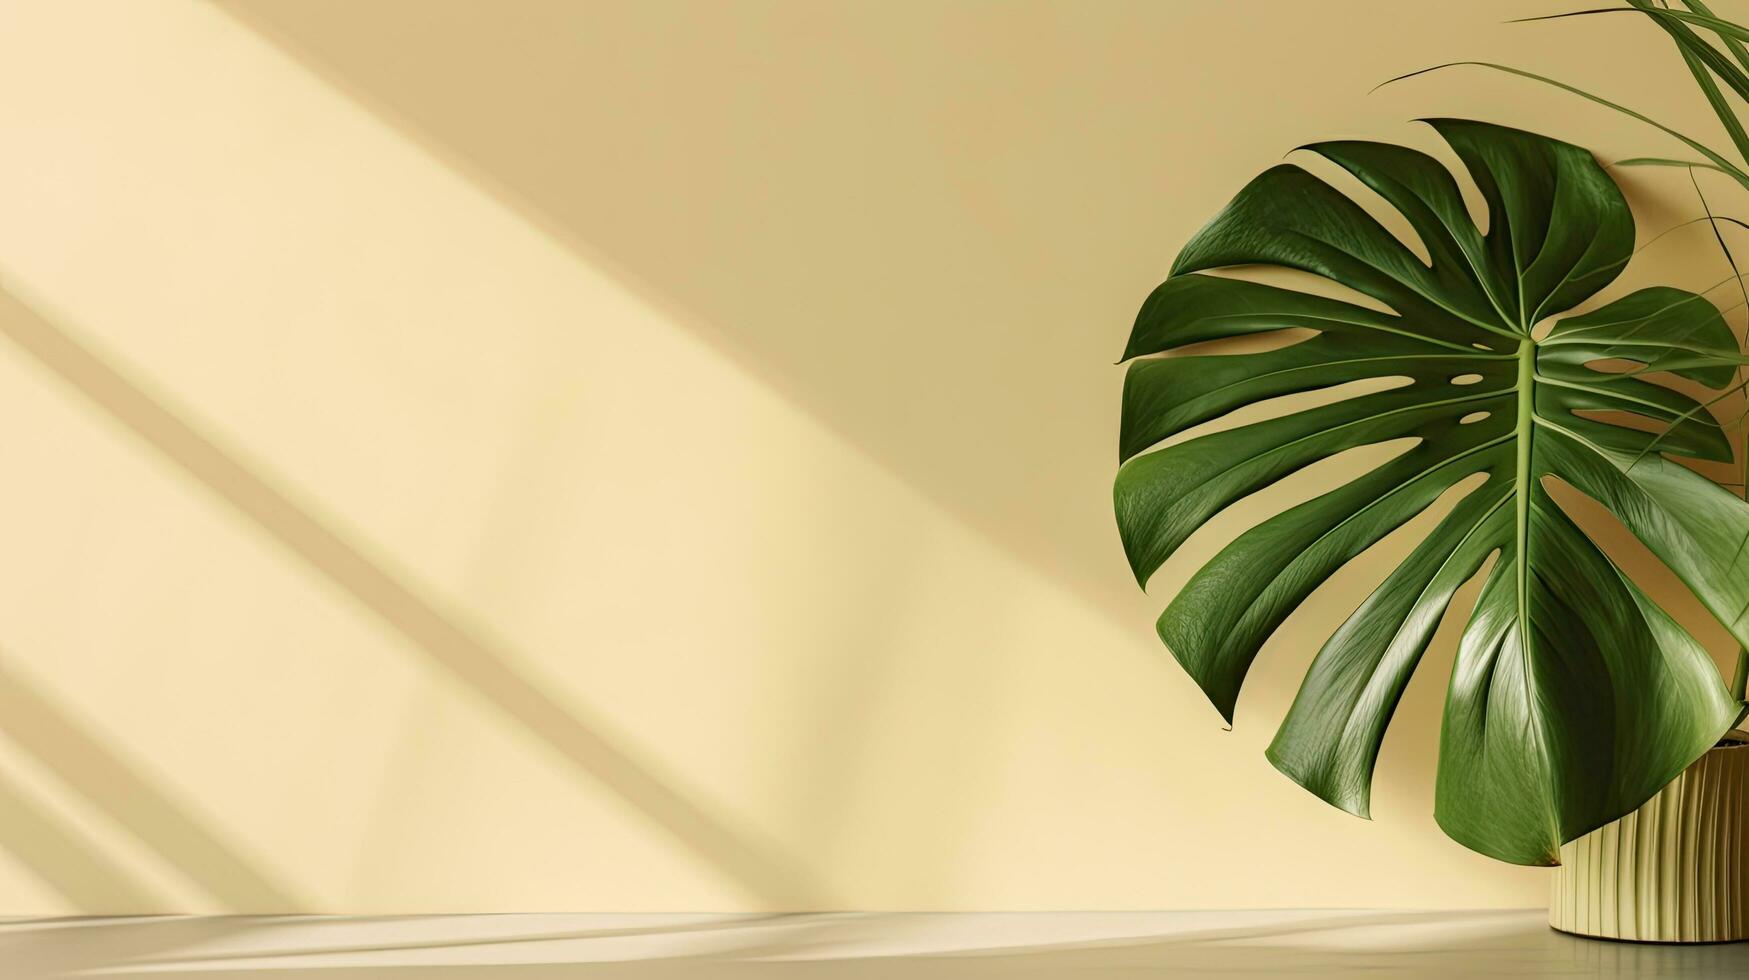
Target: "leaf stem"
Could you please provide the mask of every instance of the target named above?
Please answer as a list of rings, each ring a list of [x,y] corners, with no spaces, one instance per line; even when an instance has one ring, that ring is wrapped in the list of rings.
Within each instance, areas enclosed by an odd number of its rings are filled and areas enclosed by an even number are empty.
[[[1515,499],[1516,588],[1518,617],[1521,624],[1528,621],[1528,590],[1530,498],[1535,483],[1531,442],[1534,436],[1535,387],[1537,346],[1532,337],[1526,336],[1521,341],[1518,353],[1516,440]]]

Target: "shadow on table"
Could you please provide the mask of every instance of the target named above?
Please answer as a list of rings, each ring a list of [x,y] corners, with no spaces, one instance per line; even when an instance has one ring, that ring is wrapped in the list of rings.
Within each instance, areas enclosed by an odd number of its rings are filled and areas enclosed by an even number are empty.
[[[594,978],[605,980],[736,980],[740,978],[855,980],[901,976],[913,980],[1025,977],[1441,977],[1505,976],[1728,977],[1749,975],[1749,945],[1671,946],[1594,942],[1551,932],[1540,911],[1404,912],[1066,913],[743,916],[487,916],[380,918],[251,918],[107,920],[72,929],[67,921],[11,924],[0,931],[0,963],[10,977],[96,977],[147,970],[156,978],[360,980],[413,977],[447,980]],[[142,941],[147,933],[176,930],[173,942]],[[598,928],[563,928],[585,922]]]

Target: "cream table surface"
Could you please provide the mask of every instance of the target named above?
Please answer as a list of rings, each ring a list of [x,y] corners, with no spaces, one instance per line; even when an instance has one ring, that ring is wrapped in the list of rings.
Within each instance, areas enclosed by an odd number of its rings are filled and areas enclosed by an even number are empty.
[[[24,919],[0,920],[0,977],[19,980],[62,977],[221,978],[283,978],[291,980],[634,978],[645,980],[871,978],[1128,977],[1749,977],[1749,944],[1673,947],[1586,941],[1550,931],[1541,911],[1400,911],[1312,910],[1119,913],[852,913],[770,916],[553,914],[360,917],[275,916]]]

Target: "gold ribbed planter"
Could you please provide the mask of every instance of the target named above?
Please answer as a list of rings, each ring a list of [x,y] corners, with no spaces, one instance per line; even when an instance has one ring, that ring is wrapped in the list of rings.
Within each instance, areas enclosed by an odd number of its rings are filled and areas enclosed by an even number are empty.
[[[1691,943],[1749,940],[1749,750],[1749,734],[1734,731],[1640,809],[1562,847],[1552,889],[1550,923],[1557,930],[1591,937],[1646,942]]]

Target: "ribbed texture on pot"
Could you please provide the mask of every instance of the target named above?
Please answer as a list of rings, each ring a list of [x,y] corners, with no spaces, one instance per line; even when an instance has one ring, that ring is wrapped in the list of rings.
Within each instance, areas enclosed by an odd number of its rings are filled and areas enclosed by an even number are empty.
[[[1640,809],[1562,847],[1552,889],[1550,923],[1557,930],[1589,936],[1652,942],[1717,942],[1749,938],[1749,799],[1749,743],[1715,747]]]

